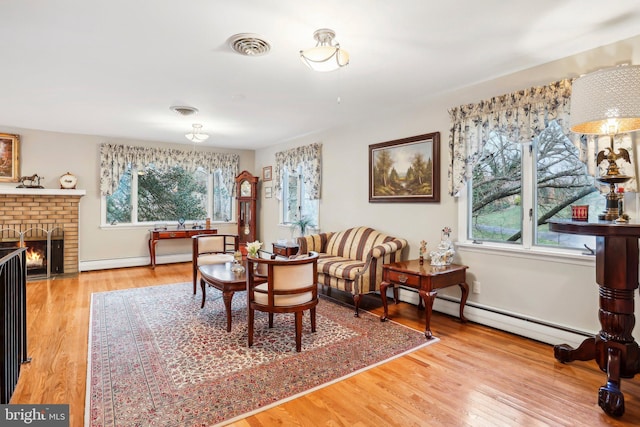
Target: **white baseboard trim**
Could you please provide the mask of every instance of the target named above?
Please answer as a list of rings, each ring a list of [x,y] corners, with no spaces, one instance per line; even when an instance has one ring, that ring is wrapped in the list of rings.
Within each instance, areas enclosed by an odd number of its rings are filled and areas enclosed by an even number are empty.
[[[148,256],[146,257],[138,257],[100,260],[86,261],[80,261],[79,266],[79,271],[89,271],[98,270],[119,268],[141,266],[147,266],[151,264]],[[188,254],[177,254],[157,256],[156,261],[156,265],[165,264],[191,261],[192,256],[189,252]]]
[[[542,324],[532,319],[528,320],[522,316],[516,316],[496,310],[467,304],[464,310],[465,317],[470,321],[546,343],[551,345],[562,344],[568,344],[574,347],[579,346],[586,337],[595,335],[594,332],[581,331],[571,332],[568,327]],[[434,303],[433,310],[456,317],[459,317],[459,302],[437,297]],[[399,299],[417,305],[419,297],[416,292],[400,289]],[[433,335],[438,336],[435,330]]]

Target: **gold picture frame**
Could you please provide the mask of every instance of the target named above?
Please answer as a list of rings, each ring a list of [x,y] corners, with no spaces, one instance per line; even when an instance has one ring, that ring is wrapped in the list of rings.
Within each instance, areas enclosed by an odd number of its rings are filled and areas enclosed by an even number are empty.
[[[0,182],[18,182],[20,177],[20,165],[19,161],[20,139],[19,135],[0,133]]]
[[[409,203],[414,202],[440,202],[440,132],[435,132],[402,139],[369,145],[369,203],[382,202],[388,203],[393,202]]]

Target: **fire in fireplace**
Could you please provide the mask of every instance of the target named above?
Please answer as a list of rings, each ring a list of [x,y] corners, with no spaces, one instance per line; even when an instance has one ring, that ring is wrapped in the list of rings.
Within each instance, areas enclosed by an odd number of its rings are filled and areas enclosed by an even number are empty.
[[[39,228],[31,228],[27,230],[5,229],[0,230],[0,248],[12,248],[23,246],[27,248],[25,252],[26,260],[25,260],[28,280],[41,277],[47,277],[64,273],[64,232],[56,226],[48,229]]]

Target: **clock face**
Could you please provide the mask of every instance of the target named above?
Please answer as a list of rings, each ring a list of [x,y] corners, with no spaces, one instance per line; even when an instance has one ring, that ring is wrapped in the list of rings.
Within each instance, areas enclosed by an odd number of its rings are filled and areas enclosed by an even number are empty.
[[[75,189],[76,187],[77,182],[77,178],[72,174],[68,172],[67,173],[61,176],[59,180],[61,188],[64,189]]]
[[[243,181],[240,188],[242,197],[250,197],[251,195],[251,183],[250,185],[249,181]]]

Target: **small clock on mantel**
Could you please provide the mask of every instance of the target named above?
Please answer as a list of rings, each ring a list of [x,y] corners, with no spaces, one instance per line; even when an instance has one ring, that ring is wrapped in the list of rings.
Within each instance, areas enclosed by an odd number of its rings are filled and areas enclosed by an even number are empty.
[[[69,171],[61,176],[60,176],[59,180],[61,189],[76,189],[77,181],[77,177],[71,173]]]

